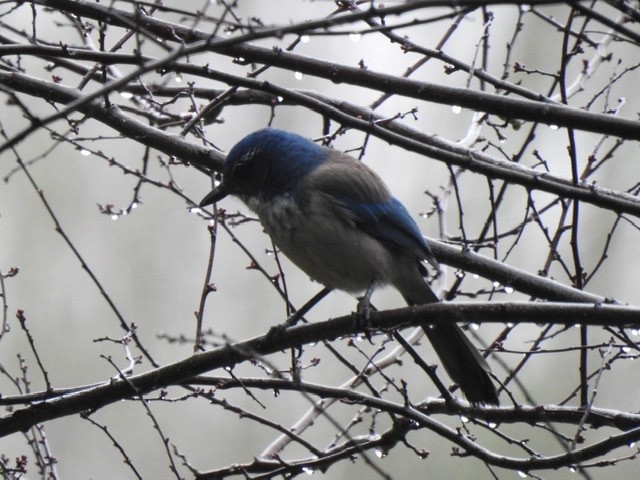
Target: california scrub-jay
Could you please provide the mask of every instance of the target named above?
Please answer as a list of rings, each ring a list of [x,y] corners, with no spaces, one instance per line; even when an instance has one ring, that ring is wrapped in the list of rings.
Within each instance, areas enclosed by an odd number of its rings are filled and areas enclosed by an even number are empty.
[[[438,302],[438,298],[425,281],[426,269],[422,262],[437,263],[428,244],[405,207],[391,195],[383,181],[368,167],[347,154],[316,144],[302,136],[278,129],[266,128],[250,134],[237,143],[230,151],[224,164],[221,183],[201,201],[201,206],[212,204],[231,194],[238,196],[259,218],[264,228],[282,252],[313,279],[329,287],[353,293],[366,291],[373,284],[389,284],[396,288],[410,305]],[[460,328],[453,322],[423,328],[449,375],[460,386],[470,403],[498,404],[497,392],[488,374],[488,365]]]

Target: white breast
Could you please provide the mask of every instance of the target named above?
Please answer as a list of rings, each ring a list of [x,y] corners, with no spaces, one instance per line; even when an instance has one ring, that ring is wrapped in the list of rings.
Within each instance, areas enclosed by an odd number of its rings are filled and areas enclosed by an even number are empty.
[[[254,198],[242,199],[258,216],[267,232],[281,251],[294,263],[313,279],[327,286],[354,293],[364,291],[374,279],[382,283],[392,283],[393,262],[398,260],[397,255],[384,247],[375,239],[358,229],[353,222],[338,214],[334,203],[320,195],[315,195],[311,198],[300,200],[300,204],[286,193],[264,202]]]

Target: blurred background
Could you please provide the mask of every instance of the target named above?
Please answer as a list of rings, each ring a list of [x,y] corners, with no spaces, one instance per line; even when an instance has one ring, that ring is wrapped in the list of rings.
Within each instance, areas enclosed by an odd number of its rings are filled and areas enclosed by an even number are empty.
[[[210,252],[209,215],[194,207],[211,188],[211,179],[199,169],[180,163],[77,112],[40,129],[0,156],[0,272],[6,276],[16,266],[18,275],[4,278],[3,297],[9,329],[1,338],[2,397],[47,388],[15,312],[23,309],[32,338],[54,388],[74,387],[105,381],[117,374],[107,356],[121,369],[128,365],[122,345],[104,339],[119,339],[125,334],[113,310],[86,270],[95,277],[128,325],[135,324],[140,341],[161,366],[191,356]],[[543,192],[510,185],[498,210],[492,198],[503,184],[397,147],[355,129],[343,130],[306,108],[283,102],[279,105],[228,105],[198,128],[223,155],[244,135],[270,124],[315,139],[338,132],[330,146],[360,157],[380,175],[429,237],[473,243],[493,214],[498,239],[483,239],[481,253],[533,274],[542,273],[570,286],[573,262],[569,231],[571,203]],[[569,5],[534,6],[500,5],[474,9],[426,8],[384,18],[396,34],[417,45],[442,52],[460,62],[559,101],[556,78],[562,61],[563,31],[570,17]],[[536,170],[571,179],[567,129],[513,122],[493,116],[481,119],[470,110],[394,95],[374,110],[383,117],[396,118],[415,129],[510,162],[521,152],[521,163]],[[169,390],[170,403],[150,394],[149,403],[184,477],[191,477],[178,452],[197,470],[211,470],[235,463],[251,463],[279,434],[201,398],[179,401],[186,393],[175,387]],[[568,102],[573,107],[638,120],[637,45],[601,24],[578,14],[572,23],[569,44],[584,36],[565,72],[568,85],[578,82]],[[288,317],[285,303],[230,235],[219,227],[211,280],[217,290],[208,296],[203,321],[212,341],[241,340],[263,334]],[[578,239],[581,260],[589,278],[586,291],[633,305],[638,305],[638,219],[582,203]],[[297,35],[271,36],[253,41],[254,46],[285,48],[296,41],[293,53],[400,77],[426,55],[405,49],[362,21]],[[166,2],[152,17],[210,33],[219,24],[217,35],[232,37],[263,26],[287,25],[337,14],[341,2],[289,0],[278,2],[240,0],[231,7],[224,2]],[[59,478],[136,478],[103,431],[78,416],[68,416],[43,425]],[[2,43],[99,46],[101,34],[110,49],[127,30],[21,2],[0,4]],[[370,452],[370,458],[393,478],[514,478],[518,473],[452,455],[452,443],[422,429],[407,438],[416,449],[431,452],[423,459],[409,448],[395,448],[383,459]],[[171,477],[164,443],[139,401],[129,400],[103,408],[91,416],[116,437],[143,478]],[[558,329],[541,346],[547,352],[533,356],[517,374],[536,404],[555,404],[564,401],[579,384],[577,351],[563,349],[578,345],[578,328]],[[639,181],[638,143],[576,130],[576,156],[581,174],[593,155],[602,166],[583,180],[616,191],[634,191]],[[269,68],[256,78],[285,88],[307,90],[366,108],[384,93],[282,68]],[[256,400],[240,389],[216,392],[217,398],[290,427],[311,407],[309,399],[294,392],[255,391]],[[625,411],[637,411],[640,383],[632,352],[600,376],[596,406]],[[516,444],[527,437],[529,446],[542,454],[561,454],[564,448],[546,430],[517,424],[499,426],[512,444],[473,424],[471,430],[482,445],[506,456],[524,457]],[[521,324],[512,330],[503,346],[507,351],[488,358],[495,374],[503,380],[530,347],[545,326]],[[495,92],[494,88],[440,60],[432,58],[409,75],[411,79],[448,86]],[[49,69],[52,60],[24,54],[2,57],[6,63],[44,80],[76,88],[83,76],[59,65]],[[304,380],[339,387],[353,375],[319,345],[305,347],[302,365],[321,358],[319,367],[304,369]],[[230,229],[271,276],[279,273],[269,240],[257,222],[245,222]],[[468,274],[454,300],[529,301],[529,296]],[[228,85],[201,77],[167,70],[147,73],[130,84],[153,87],[226,89]],[[535,478],[604,478],[607,474],[632,479],[638,462],[627,459],[607,468],[563,469],[530,473]],[[203,52],[179,60],[244,78],[256,66],[219,53]],[[321,288],[281,256],[290,301],[299,308]],[[386,372],[391,377],[408,381],[415,403],[438,392],[409,359]],[[334,291],[308,314],[309,321],[320,321],[355,311],[356,299]],[[148,95],[149,111],[186,115],[209,99]],[[12,138],[31,123],[3,90],[0,120],[4,139]],[[372,434],[372,413],[337,404],[329,412],[342,426],[361,416],[362,422],[352,433]],[[384,339],[378,336],[376,345],[340,339],[334,345],[361,368]],[[323,478],[377,478],[377,474],[360,459],[334,465]],[[339,437],[334,425],[322,417],[304,436],[321,449]],[[134,36],[118,51],[162,58],[167,49],[143,36],[139,43]],[[29,452],[27,435],[14,435],[0,439],[0,453],[11,460]],[[39,97],[19,94],[24,106],[41,119],[58,108]],[[590,353],[590,372],[622,351],[618,340]],[[491,343],[504,325],[473,325],[470,331],[480,347]],[[393,290],[376,291],[372,302],[380,309],[402,307],[403,301]],[[143,110],[126,87],[110,95],[112,103]],[[444,266],[436,287],[449,290],[460,274]],[[228,213],[251,214],[239,200],[229,197],[218,206]],[[265,375],[261,366],[243,364],[232,371],[236,377]],[[590,329],[589,344],[607,344],[612,335],[597,328]],[[291,362],[288,352],[268,358],[271,365],[286,371]],[[309,453],[295,444],[282,454],[288,459],[305,458]],[[609,5],[596,5],[600,13],[619,23],[621,14]],[[19,155],[45,199],[46,205],[15,160]],[[464,430],[464,418],[437,416],[437,420]],[[577,425],[555,425],[568,440],[576,434]],[[588,431],[589,443],[609,436],[610,430]],[[424,341],[418,349],[431,364],[438,361]],[[632,445],[608,456],[620,459],[635,452]],[[134,2],[113,2],[113,7],[132,12]],[[136,70],[136,65],[114,65],[123,75]],[[533,212],[532,201],[540,214],[539,221],[522,222]],[[177,134],[185,124],[179,121],[163,130]],[[101,83],[90,81],[83,93],[98,89]],[[529,400],[514,387],[515,399],[528,404]],[[135,374],[153,368],[143,359]],[[88,267],[84,268],[65,239],[72,244]],[[186,140],[207,145],[192,132]],[[558,233],[555,251],[549,242]],[[380,433],[389,422],[380,418]],[[458,196],[451,184],[455,172]],[[80,36],[77,21],[86,26]]]

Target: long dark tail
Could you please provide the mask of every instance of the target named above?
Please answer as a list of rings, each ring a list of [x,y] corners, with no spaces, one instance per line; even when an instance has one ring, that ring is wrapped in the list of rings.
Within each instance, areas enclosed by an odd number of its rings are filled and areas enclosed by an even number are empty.
[[[453,322],[425,327],[424,328],[425,333],[451,379],[459,386],[466,397],[473,404],[485,404],[498,405],[499,403],[496,389],[488,373],[490,369],[485,360],[460,328]],[[424,281],[424,288],[413,288],[410,295],[403,293],[408,304],[413,305],[439,302],[440,300]]]

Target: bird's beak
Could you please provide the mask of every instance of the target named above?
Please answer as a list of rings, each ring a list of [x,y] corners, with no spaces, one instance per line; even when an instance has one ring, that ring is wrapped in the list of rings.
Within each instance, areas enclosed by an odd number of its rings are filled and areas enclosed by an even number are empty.
[[[215,188],[200,201],[199,207],[203,207],[214,203],[219,201],[228,195],[229,193],[224,184],[225,183],[221,183]]]

